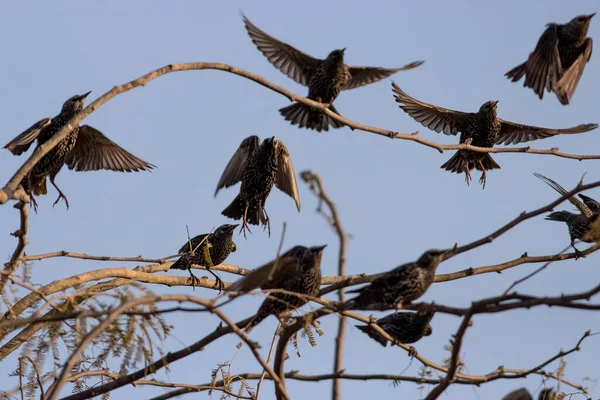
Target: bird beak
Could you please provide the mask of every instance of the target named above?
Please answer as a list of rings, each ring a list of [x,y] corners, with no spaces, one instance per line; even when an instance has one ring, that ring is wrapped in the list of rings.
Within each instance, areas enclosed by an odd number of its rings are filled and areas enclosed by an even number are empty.
[[[229,231],[232,231],[240,225],[238,224],[230,224],[229,227]]]
[[[344,48],[340,50],[342,51],[340,52],[344,53],[346,49],[347,48]]]
[[[327,245],[324,245],[320,246],[315,246],[314,249],[318,252],[322,252]]]
[[[80,96],[79,97],[80,100],[82,100],[86,98],[92,91],[90,91]]]
[[[589,20],[597,14],[595,12],[587,16],[588,21]]]
[[[498,101],[493,101],[492,103],[494,107],[496,107],[498,103]]]
[[[271,139],[271,141],[274,141],[275,140],[275,136],[274,135]]]

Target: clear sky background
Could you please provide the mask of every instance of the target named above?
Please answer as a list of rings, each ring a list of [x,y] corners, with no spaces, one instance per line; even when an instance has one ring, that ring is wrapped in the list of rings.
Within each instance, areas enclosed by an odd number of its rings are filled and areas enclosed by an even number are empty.
[[[192,71],[168,75],[112,100],[85,120],[134,154],[159,166],[153,173],[122,174],[107,172],[75,173],[64,168],[56,180],[70,200],[71,208],[51,207],[57,193],[49,184],[49,196],[39,198],[39,214],[31,214],[28,255],[60,250],[102,255],[159,257],[173,254],[186,240],[185,224],[197,235],[229,221],[219,214],[237,193],[237,186],[212,197],[220,174],[241,140],[252,134],[283,140],[289,149],[297,173],[308,168],[320,173],[351,237],[348,247],[347,273],[379,273],[419,257],[424,250],[462,244],[484,236],[525,210],[535,209],[557,198],[555,192],[531,174],[537,170],[571,189],[587,170],[586,181],[599,180],[598,161],[576,161],[549,156],[518,154],[493,154],[502,169],[488,173],[487,189],[481,190],[478,171],[470,188],[463,177],[438,168],[451,156],[408,141],[388,139],[346,128],[320,133],[291,127],[276,111],[289,103],[286,98],[240,77],[217,71]],[[303,96],[308,91],[275,69],[250,41],[241,20],[240,9],[261,29],[315,57],[324,58],[331,50],[346,47],[347,64],[398,67],[415,60],[426,60],[423,66],[391,77],[408,94],[432,104],[463,111],[476,111],[486,100],[497,100],[501,119],[556,128],[600,121],[597,96],[600,86],[597,54],[586,69],[570,106],[562,107],[552,93],[540,101],[531,90],[510,82],[502,74],[526,59],[548,22],[565,22],[580,14],[598,11],[597,1],[390,1],[306,1],[298,2],[104,1],[2,2],[0,6],[0,34],[3,52],[0,68],[2,145],[39,119],[56,115],[66,98],[92,90],[90,101],[113,87],[167,64],[200,61],[228,63],[255,73]],[[467,374],[484,375],[499,366],[528,369],[573,346],[585,331],[600,332],[600,317],[590,312],[540,307],[475,318],[462,349]],[[337,238],[315,210],[316,200],[299,179],[301,214],[289,197],[274,189],[266,205],[273,225],[271,239],[258,228],[246,240],[236,234],[238,249],[227,262],[252,269],[275,257],[283,221],[288,223],[285,246],[328,244],[323,261],[323,275],[336,274]],[[439,265],[439,274],[507,261],[524,254],[545,255],[560,251],[570,241],[566,226],[538,218],[523,223],[493,243]],[[407,133],[419,130],[424,138],[450,144],[459,140],[424,129],[396,106],[388,80],[343,93],[335,104],[341,114],[355,121]],[[349,324],[343,365],[348,373],[417,374],[420,364],[397,347],[384,349]],[[511,283],[539,267],[530,263],[499,274],[484,275],[433,285],[422,300],[467,307],[471,301],[501,294]],[[600,280],[596,253],[585,260],[556,263],[518,288],[518,292],[548,297],[588,290]],[[233,356],[238,338],[230,336],[171,366],[171,374],[157,373],[157,379],[199,384],[210,381],[210,370]],[[331,373],[337,318],[322,318],[325,336],[318,338],[318,348],[301,341],[302,358],[296,358],[292,348],[285,368],[307,374]],[[594,400],[600,397],[598,361],[600,338],[586,339],[580,352],[567,357],[566,378],[589,386]],[[427,394],[408,381],[394,388],[388,381],[343,382],[343,399],[420,398]],[[537,392],[543,383],[537,375],[524,380],[502,380],[480,386],[450,386],[442,399],[498,399],[520,385]],[[175,329],[164,345],[166,352],[189,345],[214,329],[218,321],[203,314],[168,316]],[[450,355],[444,348],[461,319],[439,314],[432,320],[433,334],[415,345],[425,357],[439,364]],[[122,266],[98,262],[56,259],[33,264],[34,282],[45,283],[93,269]],[[558,147],[568,153],[599,154],[599,130],[584,134],[532,142],[534,148]],[[8,261],[16,240],[8,235],[18,227],[18,213],[8,205],[0,208],[0,257]],[[286,381],[291,398],[329,399],[331,382],[308,383]],[[261,299],[245,296],[226,309],[234,321],[250,316]],[[127,386],[113,393],[112,398],[147,398],[166,391],[160,388]],[[4,150],[0,152],[0,182],[5,183],[24,160]],[[246,347],[234,360],[232,373],[259,372],[259,366]],[[253,331],[252,337],[263,344],[265,354],[277,320],[271,317]],[[17,366],[15,354],[0,364],[0,386],[6,390],[18,382],[6,376]],[[213,291],[154,287],[156,293],[182,293],[212,298]],[[600,41],[600,20],[592,20],[589,36]],[[271,383],[262,390],[261,399],[274,397]],[[168,272],[186,277],[185,270]],[[206,393],[187,396],[208,398]]]

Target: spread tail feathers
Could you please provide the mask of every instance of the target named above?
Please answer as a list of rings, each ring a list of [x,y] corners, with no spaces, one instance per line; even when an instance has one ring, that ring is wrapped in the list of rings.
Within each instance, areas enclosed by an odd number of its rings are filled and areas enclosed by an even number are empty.
[[[22,183],[25,190],[27,192],[34,195],[43,195],[47,194],[47,179],[39,180],[33,185],[28,181],[26,176]]]
[[[335,129],[343,127],[344,125],[318,110],[302,104],[300,103],[295,103],[279,110],[281,114],[286,120],[290,121],[292,125],[297,125],[301,128],[313,129],[319,132],[323,131],[328,131],[329,127],[330,126]],[[337,114],[339,114],[333,105],[329,105],[329,109]]]
[[[253,225],[266,224],[267,222],[262,203],[259,201],[251,201],[249,204],[247,214],[247,222]],[[237,220],[243,218],[246,204],[244,200],[240,199],[240,194],[222,211],[222,215]]]
[[[500,169],[500,166],[494,161],[490,155],[486,153],[481,160],[481,166],[479,162],[475,162],[465,159],[463,151],[459,150],[445,163],[440,167],[448,171],[458,173],[462,173],[466,171],[467,163],[469,169],[475,169],[483,171],[487,170]],[[481,167],[482,164],[483,170]]]

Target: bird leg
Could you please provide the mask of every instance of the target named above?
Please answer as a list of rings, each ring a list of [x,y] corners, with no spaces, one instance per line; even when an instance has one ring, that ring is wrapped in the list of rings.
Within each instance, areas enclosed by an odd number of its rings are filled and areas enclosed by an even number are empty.
[[[215,282],[218,290],[218,294],[220,294],[225,287],[225,285],[221,278],[207,266],[206,265],[206,270],[215,278]]]
[[[481,167],[482,173],[482,174],[479,181],[483,186],[483,189],[485,189],[486,181],[486,171],[483,165],[482,160],[478,160],[479,166]]]
[[[576,260],[580,258],[585,258],[585,255],[575,247],[574,242],[574,240],[571,240],[571,246],[574,250],[575,254],[575,258]]]
[[[61,198],[64,199],[64,200],[66,204],[66,208],[69,209],[69,203],[65,195],[64,194],[58,187],[55,183],[53,177],[51,177],[50,180],[51,183],[56,189],[59,193],[59,195],[55,202],[53,203],[53,207],[59,202]]]
[[[244,238],[247,239],[246,234],[246,230],[247,230],[251,233],[252,233],[248,225],[247,220],[247,214],[249,206],[249,202],[247,200],[246,203],[243,216],[243,223],[240,233],[243,232],[244,234]]]
[[[264,230],[264,229],[268,228],[268,235],[270,238],[270,220],[267,213],[265,208],[263,206],[263,211],[266,224],[265,223],[265,228],[263,228],[263,232]]]
[[[29,194],[30,200],[31,200],[30,207],[33,206],[35,212],[37,215],[37,209],[38,205],[36,200],[35,199],[33,195]]]
[[[200,280],[200,279],[193,274],[191,267],[187,269],[190,275],[190,277],[188,280],[188,282],[190,282],[194,290],[196,286],[199,286]]]
[[[465,168],[465,180],[468,186],[470,185],[471,177],[469,166],[469,163],[467,162],[466,161],[464,166]]]

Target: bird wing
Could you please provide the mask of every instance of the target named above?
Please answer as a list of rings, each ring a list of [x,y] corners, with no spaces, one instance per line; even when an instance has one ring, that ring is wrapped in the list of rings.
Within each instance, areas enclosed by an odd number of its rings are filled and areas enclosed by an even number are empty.
[[[243,140],[225,168],[219,181],[214,195],[215,197],[220,189],[224,187],[226,188],[231,186],[242,180],[247,160],[260,144],[260,140],[258,136],[252,135]]]
[[[232,284],[226,288],[227,291],[241,293],[246,293],[256,288],[260,288],[265,290],[282,287],[280,283],[299,274],[299,259],[290,254],[290,250],[276,259],[253,270],[245,276]]]
[[[596,213],[600,212],[600,203],[596,200],[581,193],[577,194],[581,199],[588,207],[592,213]]]
[[[539,127],[524,125],[498,119],[501,123],[500,133],[495,142],[497,144],[509,145],[541,139],[561,134],[575,134],[587,132],[597,128],[599,124],[581,124],[574,127],[563,129],[555,129]]]
[[[593,42],[591,38],[587,38],[584,44],[583,50],[579,56],[567,70],[562,75],[554,87],[554,91],[560,102],[564,105],[569,104],[570,99],[574,92],[580,79],[584,69],[591,56]]]
[[[558,49],[558,38],[557,34],[558,26],[555,24],[548,24],[548,27],[541,36],[533,52],[529,55],[527,63],[527,73],[524,85],[533,89],[541,100],[544,90],[551,91],[562,75],[562,66]]]
[[[513,391],[509,393],[502,398],[502,400],[533,400],[532,396],[531,395],[526,388],[521,388]]]
[[[447,135],[455,135],[465,127],[471,114],[435,106],[418,100],[410,96],[403,91],[392,81],[393,90],[396,101],[405,112],[422,125],[438,133],[442,132]]]
[[[79,128],[77,140],[74,148],[65,161],[69,169],[77,171],[109,170],[123,172],[134,172],[153,169],[155,166],[135,156],[127,151],[105,136],[99,131],[88,125],[84,125]]]
[[[15,155],[20,155],[24,152],[28,150],[30,146],[36,138],[38,138],[43,129],[47,127],[51,123],[51,119],[45,118],[34,124],[29,128],[20,134],[3,147],[11,151]]]
[[[294,170],[287,147],[281,141],[277,141],[276,149],[279,153],[279,159],[278,168],[276,172],[276,176],[275,183],[276,187],[293,198],[296,204],[298,211],[300,211],[300,205],[298,189]]]
[[[359,87],[376,82],[382,79],[390,76],[400,71],[409,70],[417,67],[423,64],[425,61],[416,61],[399,68],[395,68],[391,69],[379,67],[371,67],[347,66],[351,77],[344,89],[347,90]]]
[[[179,254],[192,252],[190,251],[193,250],[198,251],[197,246],[198,248],[201,243],[205,243],[208,241],[204,239],[210,235],[208,234],[203,234],[195,236],[188,241],[180,248],[178,252]],[[191,250],[190,247],[190,243],[191,245]]]
[[[243,20],[249,35],[253,42],[257,47],[274,66],[289,77],[302,85],[307,86],[310,78],[319,64],[321,60],[314,58],[275,38],[265,33],[248,20],[244,15]]]
[[[555,181],[543,175],[536,172],[534,175],[535,176],[543,181],[551,187],[560,194],[564,196],[569,192]],[[575,196],[571,196],[566,199],[570,202],[585,215],[589,217],[593,215],[592,211],[591,211],[587,205],[579,200]]]

